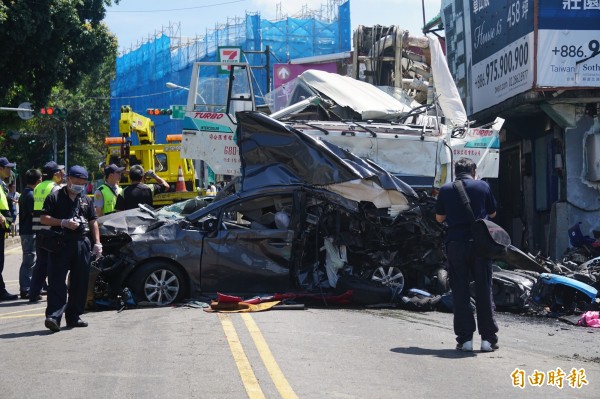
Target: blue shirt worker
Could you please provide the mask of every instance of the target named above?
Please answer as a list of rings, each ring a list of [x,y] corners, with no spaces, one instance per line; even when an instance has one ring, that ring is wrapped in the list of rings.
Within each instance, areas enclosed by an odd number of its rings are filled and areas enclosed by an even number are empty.
[[[456,350],[473,351],[473,336],[476,326],[470,300],[470,281],[475,280],[475,292],[477,325],[481,339],[481,352],[491,352],[498,348],[498,326],[495,319],[495,307],[492,295],[492,261],[475,254],[473,238],[471,231],[472,218],[468,213],[457,189],[449,182],[440,188],[436,204],[436,220],[440,223],[447,221],[446,250],[448,259],[450,284],[453,297],[454,317],[453,321],[457,344]],[[476,173],[476,165],[470,158],[460,158],[455,165],[456,180],[461,180],[468,196],[473,213],[476,219],[489,217],[493,218],[496,214],[496,202],[489,186],[485,181],[475,179]]]
[[[114,212],[118,196],[122,194],[122,189],[119,185],[124,167],[119,167],[114,164],[111,164],[104,168],[105,182],[94,192],[94,203],[97,216],[103,216]]]
[[[42,173],[36,169],[30,169],[25,174],[26,186],[19,198],[19,233],[22,251],[22,261],[19,272],[20,298],[25,299],[29,298],[29,290],[32,272],[36,262],[36,247],[35,234],[33,230],[34,196],[34,189],[42,180]]]
[[[86,169],[77,165],[71,167],[67,174],[67,182],[66,186],[51,194],[45,200],[41,214],[41,223],[51,227],[54,231],[62,232],[64,237],[64,246],[51,255],[48,260],[48,291],[45,326],[53,332],[60,331],[61,319],[64,313],[67,327],[87,327],[88,323],[83,321],[80,317],[84,312],[87,293],[91,255],[98,256],[102,255],[102,249],[93,199],[85,195],[86,183],[88,176]],[[66,283],[67,272],[71,274],[68,289]]]
[[[10,231],[10,227],[13,221],[11,217],[8,199],[8,189],[4,180],[10,177],[15,163],[10,163],[6,157],[0,157],[0,301],[14,300],[19,297],[15,294],[10,294],[6,289],[2,274],[4,268],[5,258],[5,235]]]
[[[34,197],[34,213],[32,221],[32,229],[36,235],[41,230],[50,229],[50,226],[45,226],[40,223],[40,213],[47,196],[60,189],[65,175],[64,170],[64,165],[59,165],[53,161],[48,161],[42,169],[42,182],[36,186],[33,193]],[[36,262],[32,272],[31,281],[29,289],[29,301],[33,303],[38,302],[41,298],[40,294],[46,286],[48,253],[44,248],[40,248],[36,239]]]

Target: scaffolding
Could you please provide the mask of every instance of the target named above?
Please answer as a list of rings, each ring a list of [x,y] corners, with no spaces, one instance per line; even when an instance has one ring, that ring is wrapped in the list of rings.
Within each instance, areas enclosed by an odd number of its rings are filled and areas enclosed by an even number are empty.
[[[236,46],[242,49],[245,61],[253,68],[255,92],[257,96],[257,104],[261,103],[261,96],[271,90],[267,83],[272,81],[272,65],[266,66],[266,50],[276,62],[288,62],[292,59],[343,52],[351,50],[351,34],[349,0],[330,0],[318,10],[310,10],[305,7],[298,13],[291,16],[284,11],[281,2],[277,7],[277,18],[272,21],[261,19],[260,13],[246,13],[245,17],[228,18],[226,23],[218,25],[195,37],[181,37],[181,23],[170,23],[140,43],[123,52],[117,59],[116,78],[111,84],[111,135],[118,135],[119,110],[122,105],[130,105],[135,112],[144,113],[146,108],[167,108],[172,105],[182,105],[186,103],[187,91],[167,89],[166,82],[172,82],[181,86],[188,86],[192,64],[197,61],[217,61],[218,48],[222,46]],[[159,116],[155,121],[158,142],[165,142],[167,134],[182,132],[182,122]]]

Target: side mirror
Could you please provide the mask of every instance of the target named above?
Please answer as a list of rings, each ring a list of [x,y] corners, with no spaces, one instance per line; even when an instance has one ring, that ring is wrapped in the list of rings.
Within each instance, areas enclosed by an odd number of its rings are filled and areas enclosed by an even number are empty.
[[[202,221],[201,222],[201,229],[204,231],[209,232],[213,232],[217,230],[218,226],[218,220],[214,218],[209,218]]]

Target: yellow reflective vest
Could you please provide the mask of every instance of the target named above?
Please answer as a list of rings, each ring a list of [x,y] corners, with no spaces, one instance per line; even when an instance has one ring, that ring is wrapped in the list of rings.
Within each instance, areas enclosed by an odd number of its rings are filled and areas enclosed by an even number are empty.
[[[0,189],[0,211],[8,211],[9,209],[7,194],[5,190],[5,184],[2,184],[2,186]],[[5,231],[9,230],[10,226],[12,222],[12,217],[5,215],[9,212],[2,212],[5,221],[3,226]]]
[[[104,215],[106,215],[114,212],[117,200],[117,196],[122,193],[122,188],[118,185],[116,189],[116,194],[112,187],[104,183],[97,189],[102,193],[103,199],[103,206],[102,210]]]
[[[33,191],[34,197],[34,211],[32,221],[32,230],[36,231],[43,229],[49,229],[51,226],[45,226],[41,224],[40,219],[40,211],[42,210],[44,202],[47,196],[52,193],[53,189],[58,185],[52,180],[45,180],[36,186]]]

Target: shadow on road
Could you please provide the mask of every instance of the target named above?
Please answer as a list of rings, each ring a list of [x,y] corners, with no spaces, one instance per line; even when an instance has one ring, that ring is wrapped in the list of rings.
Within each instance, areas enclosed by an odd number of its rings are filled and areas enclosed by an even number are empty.
[[[14,333],[0,334],[0,339],[13,339],[17,338],[35,336],[40,336],[51,335],[54,333],[48,330],[40,330],[38,331],[33,331],[18,333]]]
[[[391,351],[397,353],[403,353],[405,354],[422,356],[422,355],[439,357],[440,358],[457,359],[455,358],[473,357],[477,355],[473,352],[462,352],[455,349],[433,349],[414,347],[409,347],[405,348],[399,347],[397,348],[392,348]]]

